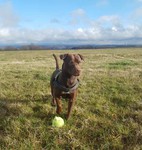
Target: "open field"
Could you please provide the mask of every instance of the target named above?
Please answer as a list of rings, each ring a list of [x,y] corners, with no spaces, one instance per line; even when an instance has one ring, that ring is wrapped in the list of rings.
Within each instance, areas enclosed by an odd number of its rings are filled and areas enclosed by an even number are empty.
[[[64,51],[11,51],[7,52],[3,51],[0,52],[0,149],[3,150],[62,150],[70,150],[117,150],[121,149],[128,150],[142,150],[142,48],[134,49],[128,48],[130,49],[116,49],[94,50]],[[78,96],[70,119],[65,122],[65,126],[61,128],[53,128],[51,122],[55,115],[55,108],[50,105],[51,99],[49,81],[50,83],[50,77],[55,67],[55,61],[51,53],[54,53],[58,55],[64,53],[81,53],[85,58],[85,62],[82,63],[82,74],[80,78],[81,82],[79,89]],[[63,112],[60,116],[63,117],[67,110],[67,102],[63,99]],[[60,67],[62,63],[60,59]]]

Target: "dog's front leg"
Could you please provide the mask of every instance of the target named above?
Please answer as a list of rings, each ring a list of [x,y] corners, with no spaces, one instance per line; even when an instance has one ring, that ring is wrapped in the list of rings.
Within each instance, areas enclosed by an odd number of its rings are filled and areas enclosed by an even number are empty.
[[[57,106],[56,113],[59,114],[61,113],[62,109],[62,107],[61,98],[55,98]]]
[[[56,101],[54,97],[52,97],[52,101],[51,104],[52,106],[56,106]]]
[[[52,86],[51,85],[51,90],[52,100],[51,104],[52,106],[56,106],[56,103],[54,91]]]
[[[76,99],[77,91],[73,92],[75,93],[72,93],[68,103],[68,108],[67,117],[65,118],[69,119],[72,109]]]

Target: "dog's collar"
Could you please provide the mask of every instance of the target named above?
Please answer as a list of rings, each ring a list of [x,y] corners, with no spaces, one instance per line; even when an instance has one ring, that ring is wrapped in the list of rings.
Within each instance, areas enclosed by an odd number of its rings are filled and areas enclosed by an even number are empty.
[[[71,87],[67,87],[63,85],[62,85],[58,82],[58,78],[62,71],[60,69],[59,72],[56,74],[53,84],[56,88],[58,88],[63,91],[64,94],[68,94],[73,93],[73,91],[77,89],[79,85],[79,79],[77,79],[76,83]]]

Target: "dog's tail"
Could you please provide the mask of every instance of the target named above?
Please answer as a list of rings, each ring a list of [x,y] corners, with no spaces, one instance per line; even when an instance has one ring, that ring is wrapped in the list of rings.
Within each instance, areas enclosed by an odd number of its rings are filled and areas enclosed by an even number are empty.
[[[57,57],[54,53],[53,56],[55,58],[56,64],[56,69],[59,69],[59,65]]]

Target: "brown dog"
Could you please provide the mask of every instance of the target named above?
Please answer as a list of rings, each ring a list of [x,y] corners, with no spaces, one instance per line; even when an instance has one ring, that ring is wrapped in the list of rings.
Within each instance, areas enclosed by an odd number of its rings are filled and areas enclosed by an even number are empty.
[[[69,99],[68,104],[67,120],[70,117],[71,111],[76,98],[77,93],[77,89],[79,84],[78,76],[80,75],[81,71],[81,69],[79,65],[82,60],[84,60],[83,56],[79,54],[68,54],[60,55],[60,59],[64,60],[63,61],[62,70],[59,69],[58,59],[57,58],[55,54],[53,54],[54,57],[56,61],[56,70],[53,72],[50,83],[51,87],[51,93],[53,98],[52,101],[52,105],[57,106],[57,107],[56,111],[59,115],[62,110],[61,98],[64,97],[68,98]]]

